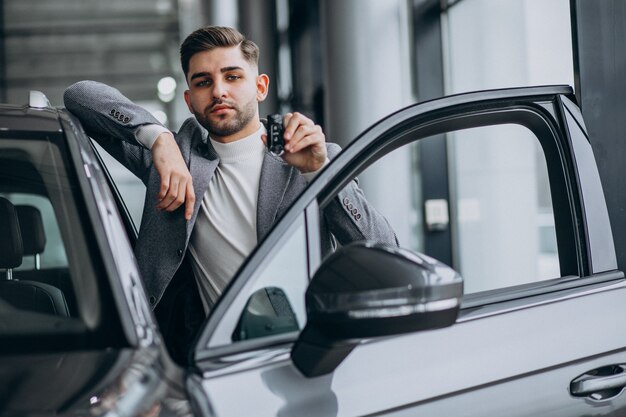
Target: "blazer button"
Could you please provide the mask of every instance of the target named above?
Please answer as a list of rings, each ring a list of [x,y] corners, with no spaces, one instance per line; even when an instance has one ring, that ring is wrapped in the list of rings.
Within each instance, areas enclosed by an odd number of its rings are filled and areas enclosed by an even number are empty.
[[[111,115],[114,116],[116,112],[115,108],[114,110],[113,108],[110,112]]]
[[[347,205],[348,210],[352,211],[354,206],[352,205],[354,204],[350,203]]]
[[[178,249],[176,253],[177,253],[178,257],[182,257],[183,251],[182,249]]]
[[[356,216],[358,212],[359,211],[355,208],[353,209],[352,210],[352,214]]]
[[[151,305],[154,305],[156,301],[156,298],[154,296],[150,296],[149,301]]]
[[[359,212],[355,217],[357,219],[355,220],[360,220],[362,216]]]
[[[350,203],[349,199],[346,197],[345,199],[344,197],[343,204],[346,206],[348,206]]]
[[[123,121],[124,123],[128,123],[130,120],[130,118],[126,116],[127,117],[124,117]]]

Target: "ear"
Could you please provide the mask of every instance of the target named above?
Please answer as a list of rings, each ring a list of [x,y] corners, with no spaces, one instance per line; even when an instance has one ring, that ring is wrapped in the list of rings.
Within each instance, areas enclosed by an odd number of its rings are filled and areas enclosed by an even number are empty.
[[[256,81],[257,91],[257,95],[256,97],[258,102],[264,101],[267,96],[269,88],[269,77],[265,74],[261,74],[257,76]]]
[[[185,90],[184,93],[184,98],[189,110],[193,115],[194,113],[193,108],[191,104],[190,92],[189,90]]]

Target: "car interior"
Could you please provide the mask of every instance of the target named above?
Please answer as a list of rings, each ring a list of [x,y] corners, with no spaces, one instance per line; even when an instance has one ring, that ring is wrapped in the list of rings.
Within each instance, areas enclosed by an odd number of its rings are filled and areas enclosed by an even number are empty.
[[[64,293],[55,286],[31,279],[20,279],[13,277],[13,269],[21,265],[24,254],[30,255],[34,251],[41,253],[43,249],[40,244],[45,241],[41,219],[39,212],[36,208],[29,206],[20,206],[20,211],[7,199],[0,196],[0,217],[2,221],[2,228],[5,232],[0,235],[2,251],[0,251],[0,268],[5,269],[5,280],[0,281],[0,298],[17,309],[67,317],[70,315]],[[27,220],[40,220],[30,223],[26,223]],[[21,227],[20,218],[22,219],[25,227]],[[30,274],[32,278],[39,278],[34,274]]]
[[[68,202],[64,200],[71,191],[56,148],[45,141],[3,139],[0,143],[2,154],[0,158],[0,216],[2,223],[0,238],[0,300],[4,302],[2,306],[12,308],[12,314],[2,314],[6,317],[20,316],[20,320],[33,313],[37,314],[31,326],[49,326],[48,319],[42,316],[67,319],[80,317],[76,294],[77,285],[73,280],[66,245],[75,239],[72,233],[68,233]]]

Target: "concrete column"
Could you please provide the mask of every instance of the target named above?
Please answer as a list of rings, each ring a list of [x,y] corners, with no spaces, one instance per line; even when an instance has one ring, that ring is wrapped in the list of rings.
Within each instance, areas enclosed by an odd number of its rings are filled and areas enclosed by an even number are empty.
[[[321,0],[321,15],[323,62],[325,81],[325,121],[327,138],[344,146],[366,128],[385,116],[413,102],[410,72],[409,16],[407,0]],[[398,233],[401,245],[410,246],[414,235],[410,230],[415,224],[417,216],[411,200],[414,192],[411,188],[411,155],[403,149],[385,158],[384,162],[368,169],[360,179],[369,201],[386,215]]]
[[[276,17],[276,4],[275,0],[239,0],[239,29],[247,38],[252,40],[259,46],[260,50],[259,71],[268,75],[270,79],[270,88],[269,93],[266,99],[260,106],[260,114],[262,118],[269,114],[279,111],[278,92],[278,45]]]
[[[201,27],[211,25],[215,25],[237,27],[238,23],[238,6],[236,0],[229,1],[209,0],[178,0],[179,29],[180,37],[180,44],[191,33]],[[170,103],[172,110],[170,113],[173,117],[169,125],[171,128],[177,130],[180,126],[187,118],[192,116],[187,107],[183,97],[183,91],[187,89],[187,85],[182,70],[178,70],[176,79],[177,83],[176,97],[174,101]],[[180,68],[178,48],[174,57],[176,61],[176,68]]]
[[[208,20],[206,24],[233,27],[237,28],[239,23],[238,16],[238,6],[237,1],[232,0],[228,1],[211,0],[206,7],[208,14]]]
[[[324,73],[326,81],[325,103],[326,111],[327,129],[336,141],[343,145],[380,118],[412,102],[412,95],[410,71],[408,17],[407,2],[403,0],[321,0],[321,17]]]

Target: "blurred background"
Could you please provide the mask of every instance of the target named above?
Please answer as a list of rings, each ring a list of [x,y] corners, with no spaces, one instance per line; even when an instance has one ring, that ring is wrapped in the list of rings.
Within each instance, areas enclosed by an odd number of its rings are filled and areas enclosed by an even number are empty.
[[[72,83],[86,78],[110,84],[147,109],[173,131],[190,115],[182,97],[186,84],[179,64],[178,47],[190,32],[204,25],[223,25],[236,27],[261,47],[260,71],[270,75],[270,95],[261,107],[261,115],[296,110],[304,113],[323,126],[327,139],[345,146],[369,126],[389,114],[408,105],[451,94],[484,89],[554,84],[575,85],[574,2],[559,0],[108,0],[0,0],[2,35],[0,42],[0,101],[25,104],[28,90],[42,90],[54,105],[62,105],[63,90]],[[506,270],[516,270],[514,283],[559,276],[553,217],[543,155],[530,131],[522,132],[519,126],[504,126],[496,131],[455,132],[440,140],[428,141],[382,160],[362,175],[361,183],[369,199],[391,220],[403,246],[426,252],[476,278],[469,292],[491,288]],[[110,158],[105,159],[138,226],[144,194],[142,184]],[[475,242],[496,242],[503,229],[515,236],[516,247],[492,246],[487,249]],[[490,268],[489,263],[496,258],[503,268]],[[503,143],[500,137],[516,138]]]
[[[45,92],[53,105],[61,105],[63,88],[78,80],[93,79],[113,85],[129,97],[151,109],[165,123],[175,130],[190,115],[182,99],[182,92],[186,87],[179,63],[178,50],[181,41],[192,31],[202,26],[216,24],[236,27],[261,47],[260,69],[271,77],[272,87],[261,113],[296,109],[308,114],[325,127],[336,142],[344,143],[375,121],[401,107],[443,95],[480,89],[543,84],[573,84],[573,67],[569,2],[565,0],[464,0],[460,1],[404,0],[112,0],[105,2],[90,0],[1,0],[2,24],[0,100],[17,104],[25,100],[25,91],[37,89]]]

